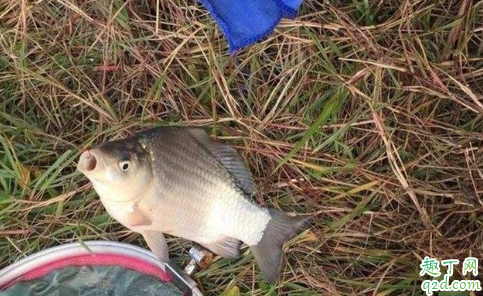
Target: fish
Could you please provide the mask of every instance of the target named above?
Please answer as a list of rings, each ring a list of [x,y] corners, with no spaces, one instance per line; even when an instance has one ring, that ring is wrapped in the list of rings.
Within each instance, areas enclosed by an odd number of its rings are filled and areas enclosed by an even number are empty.
[[[292,216],[276,209],[263,207],[254,202],[253,197],[256,192],[256,187],[252,174],[234,147],[213,139],[200,127],[158,127],[142,131],[126,138],[103,143],[91,149],[84,150],[81,154],[76,168],[90,180],[108,214],[125,227],[142,235],[151,251],[161,260],[169,262],[169,255],[165,234],[183,238],[195,242],[216,254],[226,258],[239,258],[241,244],[245,243],[252,253],[266,281],[276,285],[283,265],[283,244],[311,226],[311,218],[306,216]]]

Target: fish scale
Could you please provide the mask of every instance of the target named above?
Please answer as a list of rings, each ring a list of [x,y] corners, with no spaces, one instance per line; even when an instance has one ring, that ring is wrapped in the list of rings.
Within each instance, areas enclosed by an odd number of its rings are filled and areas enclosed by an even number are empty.
[[[211,178],[211,175],[203,172],[201,167],[194,162],[193,159],[186,155],[181,153],[179,148],[172,151],[166,149],[168,153],[161,153],[164,157],[163,156],[163,161],[164,165],[162,169],[166,171],[166,178],[170,177],[171,179],[179,178],[180,182],[186,182],[186,185],[192,185],[192,182],[197,182],[201,181],[209,184],[212,186],[214,186],[213,182],[214,178]],[[185,176],[192,176],[189,178],[185,178]],[[173,158],[169,157],[172,153]],[[167,174],[171,172],[171,176]],[[171,184],[165,184],[168,186]],[[162,154],[167,154],[165,156]],[[194,163],[194,165],[190,164]]]
[[[192,147],[196,147],[193,139],[186,139],[186,134],[181,134],[178,138],[177,135],[170,135],[177,139],[176,144],[185,137],[186,142],[191,142],[192,145],[183,145],[184,151],[177,144],[166,148],[167,153],[181,158],[179,161],[179,170],[188,170],[176,176],[190,184],[186,187],[191,188],[190,180],[186,180],[186,176],[192,176],[195,181],[194,193],[186,195],[194,197],[198,196],[202,203],[200,207],[198,203],[196,210],[199,214],[195,223],[192,221],[177,221],[180,223],[188,223],[200,232],[189,239],[211,242],[207,237],[215,240],[229,233],[235,233],[238,238],[250,244],[256,244],[261,237],[263,228],[267,222],[259,218],[259,209],[254,206],[242,196],[230,177],[224,170],[220,170],[221,165],[212,158],[208,157],[206,152],[202,150],[193,151]],[[241,220],[232,218],[240,213],[246,212],[246,210],[255,211],[256,213],[247,219]],[[218,206],[218,212],[222,214],[213,220],[206,216],[212,208]],[[214,226],[218,228],[220,223],[224,225],[221,234],[208,230]],[[217,196],[218,203],[215,205],[209,202],[214,200]],[[153,148],[163,149],[163,147],[153,146]],[[238,221],[244,221],[244,223],[235,223]],[[167,170],[171,169],[168,165]],[[197,158],[192,156],[196,154]],[[204,180],[202,184],[200,180]]]
[[[153,154],[160,155],[165,170],[173,174],[167,174],[163,184],[170,188],[185,188],[186,191],[173,190],[165,192],[174,208],[182,200],[182,206],[178,211],[182,213],[175,221],[179,229],[174,235],[181,236],[189,235],[188,239],[209,243],[214,241],[234,232],[241,239],[248,243],[255,243],[260,239],[262,230],[257,224],[264,224],[257,218],[258,213],[249,220],[253,223],[237,223],[236,219],[230,219],[239,212],[250,207],[250,203],[245,199],[236,188],[229,175],[220,170],[220,165],[208,157],[206,152],[202,150],[195,153],[192,148],[196,145],[183,145],[185,149],[180,149],[179,141],[183,140],[183,136],[169,135],[175,138],[174,145],[167,147],[152,144]],[[213,220],[210,216],[213,207],[217,208],[222,215]],[[224,224],[224,228],[214,232],[213,227],[219,228],[218,222]],[[183,186],[169,186],[168,184],[177,182]],[[193,204],[192,200],[200,201],[200,204]],[[187,215],[192,219],[182,219]],[[186,231],[193,228],[198,231]],[[158,141],[154,137],[151,141]],[[186,142],[195,142],[190,139]],[[158,154],[155,149],[161,150]],[[218,200],[217,204],[212,203]],[[254,206],[254,210],[259,210]],[[196,153],[197,157],[193,157]]]

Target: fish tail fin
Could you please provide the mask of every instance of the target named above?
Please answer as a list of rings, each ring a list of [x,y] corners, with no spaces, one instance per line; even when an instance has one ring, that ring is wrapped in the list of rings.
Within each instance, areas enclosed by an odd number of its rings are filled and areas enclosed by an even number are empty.
[[[273,285],[277,282],[282,267],[283,255],[283,244],[287,241],[291,239],[304,230],[310,227],[312,217],[292,217],[287,215],[280,211],[273,209],[269,209],[269,212],[271,219],[264,230],[262,238],[258,244],[250,247],[250,249],[263,275],[268,282]]]

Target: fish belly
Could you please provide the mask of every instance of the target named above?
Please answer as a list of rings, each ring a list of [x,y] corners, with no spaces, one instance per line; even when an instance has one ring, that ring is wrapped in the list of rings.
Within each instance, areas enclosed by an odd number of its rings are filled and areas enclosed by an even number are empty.
[[[207,225],[210,229],[214,229],[219,233],[227,237],[233,237],[238,239],[250,246],[255,245],[260,241],[263,235],[263,232],[270,219],[270,216],[267,211],[251,203],[243,197],[236,194],[235,194],[221,198],[218,203],[214,203],[209,210],[209,214],[207,218]]]
[[[158,210],[153,211],[154,215],[152,229],[201,243],[209,244],[223,239],[227,237],[238,239],[249,245],[254,245],[258,243],[263,235],[263,231],[270,220],[270,216],[267,211],[251,203],[235,190],[231,190],[215,196],[203,196],[202,191],[194,192],[187,196],[173,195],[164,197],[162,202],[158,203]]]

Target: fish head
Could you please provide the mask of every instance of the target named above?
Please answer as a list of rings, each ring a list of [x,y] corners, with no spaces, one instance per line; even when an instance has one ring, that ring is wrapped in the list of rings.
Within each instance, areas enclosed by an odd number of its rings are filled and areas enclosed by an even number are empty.
[[[93,184],[97,192],[103,199],[115,201],[128,201],[140,197],[143,192],[148,188],[152,182],[153,176],[149,152],[145,150],[146,146],[139,142],[134,138],[128,138],[126,139],[113,141],[105,143],[97,147],[83,151],[78,162],[77,169],[85,175]]]

